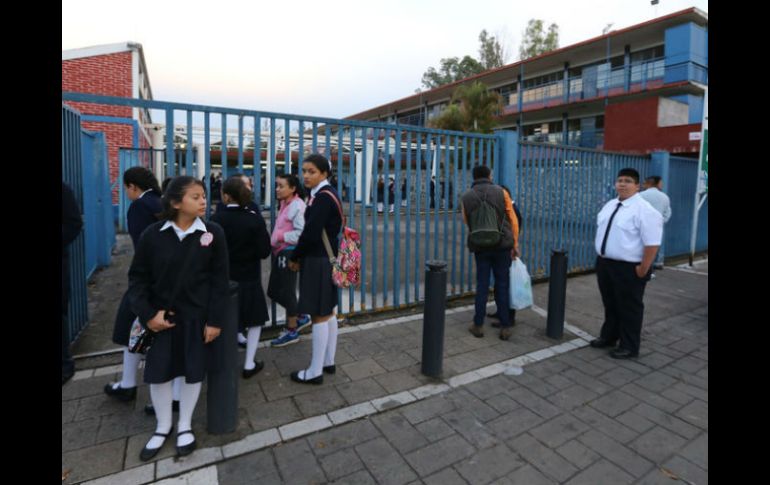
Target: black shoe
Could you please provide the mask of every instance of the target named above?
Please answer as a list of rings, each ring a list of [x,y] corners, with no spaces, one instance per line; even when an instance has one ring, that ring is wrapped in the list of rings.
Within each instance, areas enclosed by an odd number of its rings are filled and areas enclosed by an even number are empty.
[[[172,426],[168,433],[164,434],[159,433],[155,433],[151,436],[159,436],[164,438],[164,440],[160,447],[151,449],[146,446],[141,450],[140,455],[140,460],[145,461],[149,460],[155,456],[156,456],[165,443],[165,440],[171,432],[173,428]]]
[[[611,358],[618,359],[625,359],[634,358],[638,357],[638,352],[632,352],[626,349],[618,348],[619,349],[612,350],[609,354]]]
[[[262,361],[256,361],[255,359],[255,365],[256,365],[254,369],[248,370],[244,369],[242,372],[242,376],[245,380],[251,377],[261,371],[264,367],[264,362]]]
[[[104,386],[104,391],[107,395],[115,398],[121,401],[126,402],[136,399],[137,387],[128,388],[124,388],[120,387],[114,388],[114,383],[109,383]]]
[[[474,324],[472,324],[468,329],[471,334],[478,338],[482,338],[484,336],[483,331],[481,326],[478,326]]]
[[[153,416],[155,415],[155,411],[152,403],[149,403],[145,405],[144,410],[145,414]],[[180,401],[176,400],[172,400],[172,412],[179,412]]]
[[[328,374],[335,374],[336,372],[336,365],[330,365],[328,366],[324,366],[322,371]]]
[[[615,344],[615,342],[611,342],[607,340],[605,340],[601,338],[596,338],[598,339],[595,339],[590,342],[590,346],[594,348],[600,348],[613,347]]]
[[[197,448],[197,443],[195,439],[190,443],[182,446],[176,445],[177,456],[182,457],[190,454]],[[177,439],[180,435],[187,434],[193,434],[192,430],[188,430],[184,431],[177,432]]]
[[[323,384],[323,373],[315,378],[307,379],[301,379],[299,376],[299,370],[291,373],[290,377],[292,381],[300,383],[309,384]]]

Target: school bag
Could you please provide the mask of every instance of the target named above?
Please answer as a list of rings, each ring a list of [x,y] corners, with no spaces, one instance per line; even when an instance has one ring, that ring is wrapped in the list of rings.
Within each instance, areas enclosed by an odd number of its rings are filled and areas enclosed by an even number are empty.
[[[468,239],[469,243],[480,249],[487,249],[497,247],[503,236],[500,218],[497,211],[487,200],[487,193],[482,199],[475,190],[473,193],[479,198],[481,202],[478,208],[470,214],[468,219],[470,228]]]
[[[346,219],[339,201],[330,191],[321,191],[330,195],[337,205],[342,221],[343,230],[339,241],[338,254],[335,259],[325,228],[322,232],[322,237],[332,268],[332,279],[335,286],[342,288],[347,288],[351,286],[356,287],[360,286],[361,270],[360,234],[352,228],[346,226]]]

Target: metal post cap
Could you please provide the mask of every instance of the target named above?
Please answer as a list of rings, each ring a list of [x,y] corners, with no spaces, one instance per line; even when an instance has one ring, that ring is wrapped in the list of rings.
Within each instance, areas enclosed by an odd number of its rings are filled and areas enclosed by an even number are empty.
[[[438,260],[429,260],[431,261],[426,261],[426,265],[430,271],[438,272],[445,271],[446,269],[447,263],[446,261]]]

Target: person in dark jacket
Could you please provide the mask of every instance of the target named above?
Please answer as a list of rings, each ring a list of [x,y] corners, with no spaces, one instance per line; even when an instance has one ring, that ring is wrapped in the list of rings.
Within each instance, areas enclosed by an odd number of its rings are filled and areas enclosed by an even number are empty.
[[[136,314],[141,325],[155,333],[154,342],[147,352],[144,379],[149,386],[157,420],[155,432],[140,453],[140,460],[145,461],[154,457],[164,444],[172,428],[172,379],[184,376],[180,392],[180,410],[177,424],[176,449],[178,457],[192,453],[196,446],[191,423],[192,417],[206,372],[216,370],[219,362],[211,344],[219,335],[227,313],[229,270],[227,244],[223,228],[215,222],[203,223],[206,210],[205,188],[200,181],[188,176],[179,176],[170,182],[162,198],[163,208],[162,220],[151,225],[142,233],[129,272],[129,295],[131,310]]]
[[[261,212],[260,205],[253,200],[253,185],[250,177],[244,174],[236,173],[227,178],[237,177],[241,178],[251,195],[246,208],[258,214]],[[222,197],[222,195],[220,192],[219,196],[222,200],[217,204],[215,208],[215,212],[220,212],[218,211],[224,210],[227,204]],[[220,184],[222,192],[225,188]]]
[[[228,178],[223,185],[222,194],[225,208],[216,212],[210,220],[221,225],[225,232],[228,249],[231,279],[238,283],[239,304],[238,325],[238,332],[247,332],[246,357],[242,374],[244,379],[250,378],[264,368],[264,362],[255,360],[262,327],[269,318],[266,300],[261,281],[261,260],[269,256],[271,248],[269,234],[263,217],[248,208],[251,198],[251,192],[239,174]]]
[[[518,232],[521,233],[523,221],[521,213],[517,205],[513,199],[510,190],[504,185],[500,184],[500,186],[507,194],[511,200],[512,206],[518,225]],[[509,308],[509,319],[511,327],[515,325],[516,310],[513,308]],[[496,309],[495,312],[488,313],[487,316],[494,319],[501,320],[499,312]],[[491,327],[500,328],[500,321],[491,323]],[[512,304],[509,300],[509,306]],[[520,239],[517,236],[517,241]]]
[[[62,347],[61,351],[62,365],[62,386],[74,375],[75,368],[74,362],[70,354],[69,343],[69,314],[68,310],[69,304],[70,283],[69,246],[79,235],[83,226],[81,214],[74,194],[70,187],[62,181],[62,267],[61,282],[62,290],[61,294],[62,322]]]
[[[327,159],[319,154],[311,154],[304,160],[302,169],[305,186],[310,189],[310,197],[305,213],[305,225],[298,242],[290,258],[289,268],[294,271],[300,270],[300,294],[297,312],[310,314],[312,323],[312,354],[310,368],[291,373],[291,378],[294,382],[319,384],[323,383],[323,371],[332,374],[336,371],[334,361],[336,351],[338,324],[334,309],[337,304],[337,289],[332,280],[332,267],[322,236],[324,232],[335,257],[338,250],[338,235],[342,226],[342,205],[337,193],[327,180],[331,173],[331,168]]]

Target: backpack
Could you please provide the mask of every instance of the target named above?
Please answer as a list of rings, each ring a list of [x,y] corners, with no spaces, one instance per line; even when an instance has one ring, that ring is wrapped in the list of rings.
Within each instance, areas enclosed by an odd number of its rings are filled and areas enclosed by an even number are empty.
[[[322,237],[332,268],[332,279],[335,286],[342,288],[347,288],[351,286],[356,287],[360,286],[361,272],[361,263],[360,234],[355,230],[346,226],[346,219],[339,201],[335,195],[331,192],[322,190],[330,195],[337,205],[342,219],[342,237],[340,238],[337,257],[335,258],[327,235],[325,229],[322,230]]]
[[[487,200],[486,193],[482,199],[474,190],[473,192],[481,201],[479,207],[471,213],[468,219],[470,231],[468,237],[468,243],[480,249],[490,249],[498,246],[503,236],[501,224],[498,212]]]

